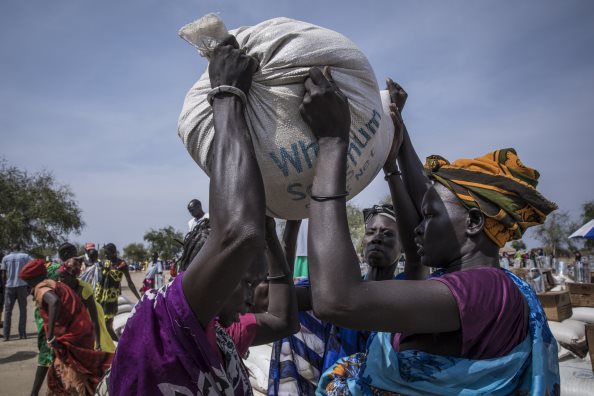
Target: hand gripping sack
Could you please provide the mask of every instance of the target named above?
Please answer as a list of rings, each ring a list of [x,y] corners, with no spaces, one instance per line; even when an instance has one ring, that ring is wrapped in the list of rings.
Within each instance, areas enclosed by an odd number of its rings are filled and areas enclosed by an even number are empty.
[[[316,139],[301,117],[299,109],[304,93],[304,82],[311,67],[330,66],[333,78],[349,100],[351,115],[350,142],[347,155],[347,188],[350,199],[364,189],[381,169],[391,146],[394,130],[388,111],[389,99],[387,92],[383,92],[381,98],[373,70],[363,53],[349,40],[339,33],[310,24],[286,18],[275,18],[251,27],[243,27],[230,31],[236,38],[241,48],[259,61],[259,68],[253,77],[245,113],[264,184],[268,214],[278,218],[299,219],[307,217],[317,149]],[[206,97],[211,88],[207,69],[187,94],[179,120],[178,134],[194,160],[210,176],[210,149],[214,136],[213,113]],[[228,30],[215,14],[210,14],[180,29],[179,35],[207,56]]]

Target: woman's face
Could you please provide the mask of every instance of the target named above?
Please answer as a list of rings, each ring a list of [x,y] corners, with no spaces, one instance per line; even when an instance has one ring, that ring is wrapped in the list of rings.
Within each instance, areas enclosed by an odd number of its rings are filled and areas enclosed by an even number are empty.
[[[219,323],[224,327],[228,327],[234,322],[239,322],[239,316],[250,312],[251,308],[254,304],[254,292],[257,286],[266,278],[267,263],[263,254],[254,260],[236,287],[228,300],[219,313]]]
[[[387,267],[393,264],[399,258],[401,250],[401,244],[399,238],[396,224],[393,220],[381,215],[375,215],[367,222],[364,237],[364,254],[366,262],[372,267]]]
[[[415,229],[415,241],[418,247],[418,253],[421,258],[421,263],[426,266],[437,268],[446,268],[458,262],[462,255],[462,247],[467,237],[466,233],[468,217],[468,212],[455,195],[448,189],[440,184],[436,183],[427,192],[423,200],[422,207],[423,220]]]

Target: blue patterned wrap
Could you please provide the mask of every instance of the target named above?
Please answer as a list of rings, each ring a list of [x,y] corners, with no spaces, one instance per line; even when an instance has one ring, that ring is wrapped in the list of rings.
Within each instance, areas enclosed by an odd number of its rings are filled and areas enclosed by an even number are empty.
[[[528,336],[507,355],[491,359],[476,360],[438,355],[412,350],[394,352],[392,345],[392,333],[378,333],[370,338],[367,352],[355,354],[340,360],[322,375],[316,393],[318,395],[372,395],[376,396],[400,394],[411,395],[506,395],[510,394],[529,395],[560,395],[559,368],[557,354],[557,344],[550,330],[543,310],[536,296],[530,286],[512,273],[506,270],[507,274],[519,288],[527,300],[530,311]]]

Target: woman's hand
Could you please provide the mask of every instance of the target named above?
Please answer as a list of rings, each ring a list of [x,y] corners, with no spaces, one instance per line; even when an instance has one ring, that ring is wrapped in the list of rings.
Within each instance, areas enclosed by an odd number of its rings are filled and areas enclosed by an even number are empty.
[[[350,121],[350,111],[347,98],[340,90],[332,78],[329,67],[324,68],[324,74],[318,67],[312,67],[309,71],[309,76],[305,82],[305,94],[300,109],[301,114],[305,122],[307,123],[318,140],[325,138],[337,138],[347,143],[349,139]]]
[[[252,82],[252,77],[258,66],[258,61],[254,58],[245,54],[239,47],[235,37],[230,35],[214,49],[210,61],[208,70],[209,70],[210,81],[213,88],[223,85],[233,86],[240,89],[247,95]]]
[[[391,101],[390,106],[390,113],[394,126],[394,135],[391,148],[383,167],[385,173],[393,172],[397,170],[396,159],[403,141],[404,133],[404,125],[401,114],[408,95],[401,86],[389,78],[387,81],[387,88],[389,92]]]

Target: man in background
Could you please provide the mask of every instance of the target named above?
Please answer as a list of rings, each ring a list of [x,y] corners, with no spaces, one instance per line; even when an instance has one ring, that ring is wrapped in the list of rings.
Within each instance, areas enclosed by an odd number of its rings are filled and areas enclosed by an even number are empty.
[[[3,336],[5,341],[9,341],[10,337],[12,312],[14,305],[18,300],[19,310],[19,339],[26,339],[26,328],[27,288],[27,283],[19,278],[19,273],[24,266],[32,259],[29,255],[21,251],[18,244],[11,245],[11,252],[2,259],[0,266],[0,281],[5,284]]]
[[[192,217],[188,223],[189,232],[191,232],[196,226],[200,225],[203,221],[209,217],[208,214],[203,211],[201,202],[197,199],[192,199],[189,203],[187,208],[190,213]]]

